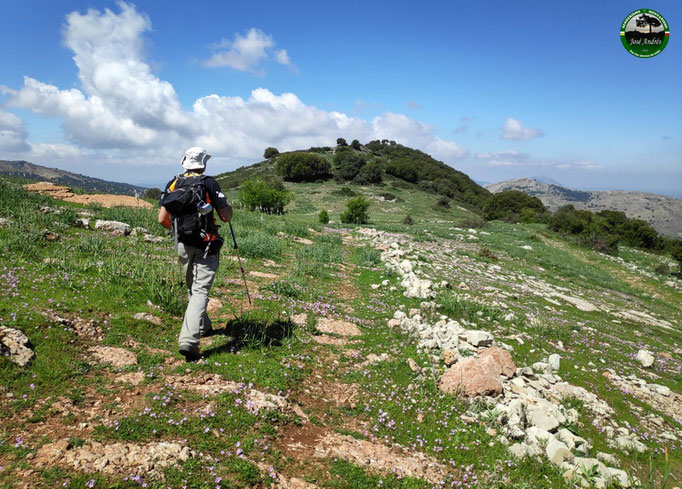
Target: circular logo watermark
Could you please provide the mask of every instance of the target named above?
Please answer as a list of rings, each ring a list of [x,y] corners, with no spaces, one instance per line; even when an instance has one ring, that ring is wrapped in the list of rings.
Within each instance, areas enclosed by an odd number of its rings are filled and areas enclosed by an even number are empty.
[[[620,37],[623,45],[628,52],[633,55],[642,58],[649,58],[657,55],[664,49],[668,42],[669,38],[669,27],[667,22],[663,16],[654,10],[648,9],[640,9],[630,13],[625,19],[621,25],[620,32]]]

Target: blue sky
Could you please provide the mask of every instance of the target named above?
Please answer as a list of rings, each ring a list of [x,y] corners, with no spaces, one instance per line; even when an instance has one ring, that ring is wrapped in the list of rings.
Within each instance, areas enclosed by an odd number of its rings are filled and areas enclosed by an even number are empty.
[[[682,4],[678,1],[653,1],[644,6],[659,11],[669,22],[672,36],[664,52],[652,59],[639,59],[626,52],[619,40],[620,22],[642,4],[625,1],[552,3],[528,0],[475,2],[233,2],[1,2],[3,25],[0,40],[0,159],[21,159],[115,180],[160,185],[176,170],[184,149],[197,143],[213,154],[211,171],[215,173],[260,160],[264,147],[272,145],[282,150],[332,144],[338,136],[362,141],[384,137],[421,149],[479,180],[493,182],[515,177],[546,175],[572,187],[596,189],[634,189],[682,196],[682,56],[676,30],[682,23]]]

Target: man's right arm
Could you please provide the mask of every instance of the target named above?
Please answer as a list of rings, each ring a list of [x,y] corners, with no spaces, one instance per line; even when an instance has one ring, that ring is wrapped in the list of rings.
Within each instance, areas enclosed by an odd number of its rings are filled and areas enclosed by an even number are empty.
[[[218,214],[220,218],[223,222],[230,222],[230,221],[232,217],[233,211],[232,207],[228,204],[226,207],[222,207],[218,209],[216,209]]]

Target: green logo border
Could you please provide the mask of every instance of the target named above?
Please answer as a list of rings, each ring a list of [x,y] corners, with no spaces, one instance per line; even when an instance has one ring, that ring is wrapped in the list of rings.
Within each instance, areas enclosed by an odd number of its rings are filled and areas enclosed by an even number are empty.
[[[642,8],[644,9],[639,9],[632,12],[625,18],[621,25],[620,32],[620,38],[623,45],[628,52],[632,55],[641,58],[651,58],[661,53],[668,43],[670,34],[669,26],[665,18],[655,10]],[[660,21],[664,28],[664,40],[657,50],[652,53],[646,54],[636,53],[629,45],[625,35],[625,29],[628,23],[634,16],[645,13],[654,16]]]

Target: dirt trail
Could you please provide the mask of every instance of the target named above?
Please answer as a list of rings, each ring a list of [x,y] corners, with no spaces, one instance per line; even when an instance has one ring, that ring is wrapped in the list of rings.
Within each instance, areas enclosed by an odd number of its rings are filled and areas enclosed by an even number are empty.
[[[104,207],[125,206],[134,207],[153,208],[152,204],[144,200],[131,196],[112,194],[74,194],[71,188],[54,184],[50,182],[38,182],[38,183],[23,185],[26,190],[49,196],[56,199],[68,202],[87,205],[94,204],[98,204]]]

